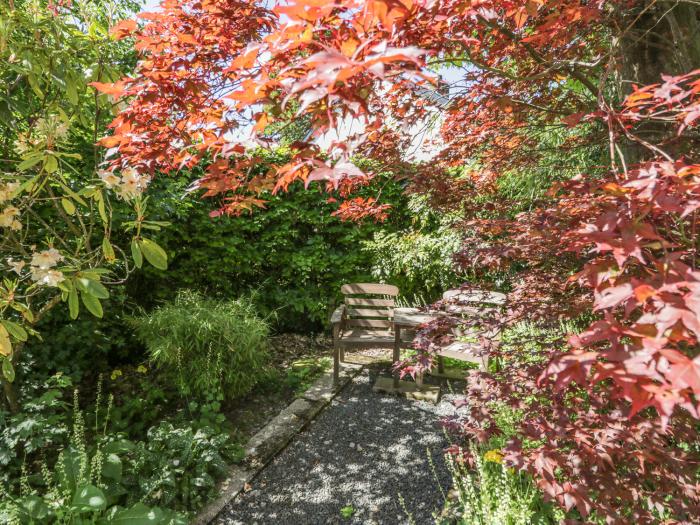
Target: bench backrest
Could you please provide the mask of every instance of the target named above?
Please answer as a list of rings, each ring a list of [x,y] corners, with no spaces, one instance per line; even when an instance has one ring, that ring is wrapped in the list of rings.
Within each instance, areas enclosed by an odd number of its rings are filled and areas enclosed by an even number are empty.
[[[350,328],[391,329],[393,325],[393,310],[395,306],[395,298],[400,291],[396,286],[383,284],[369,283],[354,283],[341,286],[341,292],[344,296],[344,302],[346,306],[346,312],[345,327]]]

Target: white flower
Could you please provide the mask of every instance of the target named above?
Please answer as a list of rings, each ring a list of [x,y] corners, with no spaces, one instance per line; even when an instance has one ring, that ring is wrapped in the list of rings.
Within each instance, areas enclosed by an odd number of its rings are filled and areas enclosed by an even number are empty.
[[[51,115],[47,118],[38,118],[35,125],[37,132],[48,138],[50,137],[59,140],[65,137],[68,132],[68,125],[64,122],[56,115]]]
[[[7,258],[7,264],[11,267],[12,271],[13,271],[19,275],[21,274],[22,269],[26,266],[26,262],[21,260],[19,261],[15,261],[11,258]]]
[[[32,272],[31,276],[34,281],[38,284],[52,287],[56,287],[59,283],[65,280],[63,273],[57,270],[48,270],[40,268],[32,268]]]
[[[20,186],[20,182],[8,182],[0,187],[0,203],[10,200],[15,192]]]
[[[14,142],[14,147],[17,153],[21,155],[27,153],[33,149],[34,143],[28,133],[19,133],[17,138]]]
[[[120,177],[116,175],[112,172],[108,170],[98,170],[97,174],[103,182],[107,188],[112,188],[118,185],[121,181]]]
[[[32,266],[42,270],[47,270],[55,265],[64,258],[56,248],[51,248],[38,253],[34,253],[31,262]]]
[[[9,206],[0,213],[0,227],[9,228],[13,230],[17,230],[21,229],[21,224],[16,218],[19,214],[19,210],[13,206]]]
[[[134,168],[128,168],[122,172],[122,181],[117,191],[122,198],[129,199],[138,196],[147,188],[150,178],[146,175],[139,174]]]

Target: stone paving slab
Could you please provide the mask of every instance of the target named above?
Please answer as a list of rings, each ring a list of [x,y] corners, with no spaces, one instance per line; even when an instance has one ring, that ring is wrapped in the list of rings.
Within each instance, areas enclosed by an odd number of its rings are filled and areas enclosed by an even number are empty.
[[[426,401],[433,403],[437,403],[440,395],[440,387],[436,385],[428,385],[418,386],[415,382],[405,381],[399,381],[398,389],[394,387],[394,381],[393,377],[388,377],[382,376],[377,378],[373,386],[374,392],[384,392],[390,394],[396,394],[413,400]]]

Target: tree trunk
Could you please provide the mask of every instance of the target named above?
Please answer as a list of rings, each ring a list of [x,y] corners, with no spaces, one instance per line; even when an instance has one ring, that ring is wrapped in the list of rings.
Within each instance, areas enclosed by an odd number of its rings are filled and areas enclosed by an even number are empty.
[[[618,82],[618,92],[621,98],[630,93],[635,85],[642,86],[662,82],[662,75],[680,75],[700,68],[700,8],[697,4],[686,1],[659,1],[647,0],[638,4],[636,9],[627,11],[622,20],[622,28],[629,28],[620,39],[620,62]],[[624,144],[624,154],[629,165],[651,158],[653,154],[637,143]],[[663,126],[656,124],[639,129],[639,134],[650,142],[655,143],[660,142],[669,131]],[[667,151],[672,154],[682,145],[675,144],[667,146]]]
[[[14,414],[18,413],[20,408],[16,389],[13,383],[8,382],[4,377],[2,380],[3,390],[5,398],[6,403],[9,409],[10,413]]]

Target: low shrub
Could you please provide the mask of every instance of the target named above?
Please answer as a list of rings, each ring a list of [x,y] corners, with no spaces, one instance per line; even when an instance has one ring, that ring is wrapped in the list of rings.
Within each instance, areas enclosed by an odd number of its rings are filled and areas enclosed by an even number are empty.
[[[72,428],[68,442],[63,446],[55,459],[49,459],[42,450],[37,461],[30,465],[25,455],[20,466],[19,479],[14,481],[18,486],[3,484],[0,502],[0,522],[15,525],[35,524],[120,523],[147,523],[155,525],[184,525],[188,521],[185,514],[173,510],[146,506],[141,500],[146,498],[130,489],[134,480],[143,478],[137,468],[142,465],[133,459],[135,444],[119,435],[108,432],[108,419],[112,401],[111,397],[106,407],[101,406],[99,394],[95,411],[95,429],[90,429],[86,424],[85,415],[78,405],[78,393],[76,389],[73,400]],[[64,418],[58,422],[62,427],[66,425],[70,413],[64,413]],[[206,462],[209,456],[202,453],[199,463]],[[102,411],[105,417],[98,417]]]
[[[264,375],[267,358],[267,341],[269,330],[267,323],[259,318],[252,303],[246,298],[224,301],[204,297],[196,292],[184,291],[178,294],[175,300],[160,307],[149,313],[131,320],[137,335],[145,344],[154,363],[175,379],[183,395],[194,395],[205,399],[213,391],[222,393],[228,400],[247,394]]]
[[[503,464],[500,450],[489,450],[482,454],[472,447],[471,456],[474,460],[474,468],[470,469],[466,463],[458,461],[459,457],[447,456],[447,463],[453,479],[452,498],[437,521],[439,525],[454,523],[461,525],[553,525],[562,521],[565,517],[563,511],[544,501],[541,493],[535,486],[527,474],[517,472]]]
[[[227,459],[241,459],[240,450],[232,448],[228,435],[215,432],[208,428],[194,429],[188,426],[179,427],[167,422],[163,422],[149,429],[146,440],[137,444],[134,454],[134,471],[138,473],[138,480],[140,497],[144,503],[182,511],[199,508],[204,504],[214,491],[217,479],[223,477],[227,469]]]

